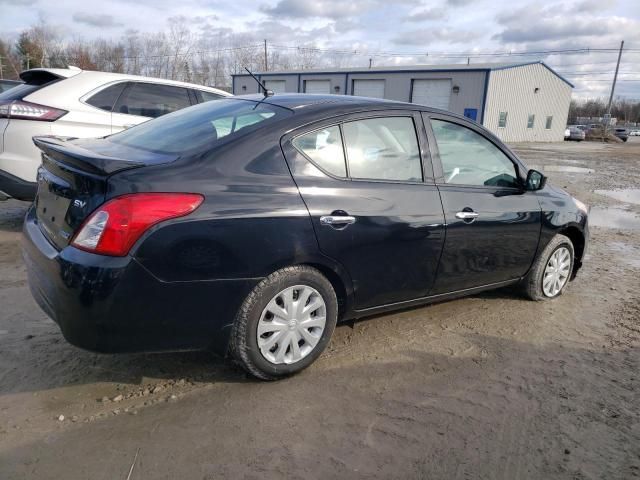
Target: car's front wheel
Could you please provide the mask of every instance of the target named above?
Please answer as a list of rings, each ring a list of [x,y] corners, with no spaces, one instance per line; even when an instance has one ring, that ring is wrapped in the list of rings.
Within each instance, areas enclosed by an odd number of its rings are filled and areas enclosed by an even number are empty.
[[[247,297],[238,311],[232,330],[230,349],[235,360],[248,372],[258,378],[265,380],[273,380],[296,373],[307,367],[317,359],[328,344],[336,324],[338,307],[335,292],[330,282],[317,270],[308,266],[295,266],[278,270],[259,283]]]
[[[524,282],[523,287],[525,295],[529,298],[536,301],[552,299],[557,297],[563,293],[570,280],[573,269],[574,259],[574,249],[571,240],[567,237],[558,233],[552,239],[545,248],[538,256]]]

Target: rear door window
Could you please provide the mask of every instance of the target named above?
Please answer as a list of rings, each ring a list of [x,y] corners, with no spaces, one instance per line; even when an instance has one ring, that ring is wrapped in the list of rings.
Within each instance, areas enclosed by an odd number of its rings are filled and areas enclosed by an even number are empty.
[[[120,97],[114,111],[120,113],[155,118],[191,106],[188,90],[185,88],[168,85],[156,84],[137,82],[133,82]]]
[[[347,161],[350,177],[357,179],[364,179],[419,182],[423,180],[420,153],[414,122],[411,117],[388,117],[361,120],[345,123],[343,127],[344,139],[347,155]]]
[[[126,82],[122,82],[107,87],[93,95],[86,100],[88,104],[105,111],[111,112],[116,102],[126,86]]]
[[[199,90],[193,90],[194,93],[196,97],[198,103],[202,103],[215,100],[218,100],[225,97],[222,96],[211,92]]]
[[[308,157],[314,163],[322,169],[331,174],[340,177],[347,177],[345,159],[340,130],[339,126],[332,126],[326,128],[305,134],[295,138],[292,143],[294,147]]]

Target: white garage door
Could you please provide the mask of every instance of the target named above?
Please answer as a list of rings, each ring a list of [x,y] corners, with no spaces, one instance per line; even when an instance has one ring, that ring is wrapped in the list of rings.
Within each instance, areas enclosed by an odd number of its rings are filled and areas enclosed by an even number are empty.
[[[449,110],[449,106],[451,90],[451,79],[423,80],[417,80],[413,80],[412,103],[415,103],[445,110]]]
[[[275,93],[285,93],[286,89],[285,90],[286,81],[284,80],[265,80],[264,82],[267,89],[272,91]]]
[[[305,80],[304,86],[305,88],[305,93],[312,94],[327,94],[331,93],[330,90],[331,85],[330,84],[330,80]]]
[[[384,99],[385,87],[385,80],[353,80],[353,95],[358,96],[377,98]]]

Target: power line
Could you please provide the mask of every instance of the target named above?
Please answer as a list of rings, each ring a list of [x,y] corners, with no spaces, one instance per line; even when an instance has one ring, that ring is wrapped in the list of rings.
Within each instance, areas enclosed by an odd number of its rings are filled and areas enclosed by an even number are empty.
[[[383,51],[375,52],[370,52],[358,50],[342,50],[313,47],[272,44],[271,46],[276,48],[315,52],[320,53],[329,53],[345,55],[389,56],[401,57],[402,56],[425,56],[449,58],[486,57],[538,56],[547,55],[574,54],[609,53],[618,52],[619,48],[592,48],[588,47],[568,49],[538,50],[532,51],[513,51],[479,52],[474,51],[462,52],[388,52]],[[640,49],[625,49],[625,52],[636,52],[640,53]]]

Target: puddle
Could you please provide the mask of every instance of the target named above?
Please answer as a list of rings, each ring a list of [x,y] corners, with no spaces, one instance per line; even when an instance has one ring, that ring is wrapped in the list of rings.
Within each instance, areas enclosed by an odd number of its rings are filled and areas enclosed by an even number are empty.
[[[616,253],[620,254],[620,261],[634,268],[640,269],[640,258],[637,253],[635,248],[631,245],[621,242],[610,242],[608,245],[609,248]]]
[[[542,167],[542,171],[552,172],[575,173],[580,173],[589,174],[594,173],[594,170],[589,168],[583,167],[572,166],[562,165],[550,165]]]
[[[608,196],[617,200],[627,203],[640,204],[640,189],[621,189],[617,190],[595,190],[596,194]]]
[[[589,225],[594,226],[608,228],[640,230],[640,218],[632,212],[618,208],[592,207],[589,213]]]

